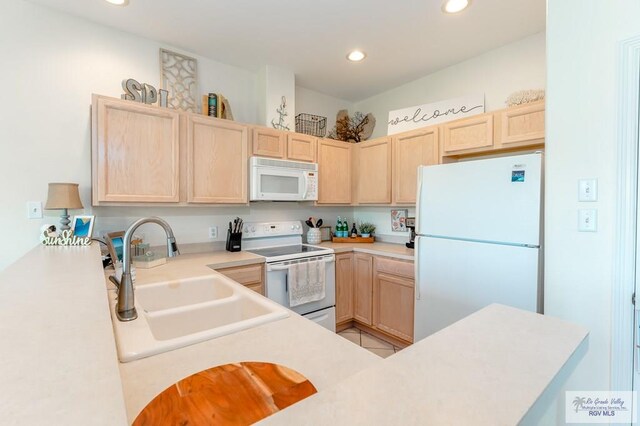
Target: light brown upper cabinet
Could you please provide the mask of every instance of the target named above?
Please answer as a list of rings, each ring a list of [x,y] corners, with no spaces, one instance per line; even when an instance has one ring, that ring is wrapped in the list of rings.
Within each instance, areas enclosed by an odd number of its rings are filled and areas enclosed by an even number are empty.
[[[247,203],[248,132],[247,127],[225,120],[214,119],[191,114],[186,117],[187,127],[186,137],[187,157],[187,203]]]
[[[336,261],[336,325],[353,319],[354,311],[354,271],[353,267],[354,257],[353,253],[343,253],[335,255]]]
[[[287,136],[287,159],[295,161],[312,162],[316,162],[317,142],[317,138],[312,136],[298,133],[289,133]]]
[[[173,110],[94,95],[92,101],[92,197],[93,205],[99,205],[103,202],[120,203],[138,202],[147,203],[177,203],[179,199],[179,153],[180,137],[179,126],[180,116],[178,112]]]
[[[252,155],[257,156],[279,158],[285,158],[286,154],[287,135],[285,132],[264,127],[254,127],[252,133]]]
[[[356,146],[356,151],[355,155],[356,163],[355,169],[357,174],[356,177],[357,189],[356,202],[359,204],[387,204],[391,203],[392,182],[392,146],[390,136],[359,143]]]
[[[319,175],[318,190],[318,204],[350,204],[352,201],[352,154],[353,144],[345,142],[323,139],[318,140],[318,171]]]
[[[439,128],[436,126],[426,128],[400,134],[392,137],[394,165],[393,166],[393,202],[397,204],[416,204],[417,179],[417,170],[419,165],[434,165],[439,163]]]
[[[444,154],[458,154],[470,151],[477,151],[493,147],[493,114],[482,114],[446,123],[442,125],[443,133],[443,148]]]
[[[373,256],[362,253],[354,253],[354,319],[364,324],[369,325],[373,324],[372,312],[373,294]]]
[[[496,113],[496,143],[506,148],[523,145],[540,144],[544,143],[545,131],[545,104],[543,101],[535,103],[513,107],[500,111]]]

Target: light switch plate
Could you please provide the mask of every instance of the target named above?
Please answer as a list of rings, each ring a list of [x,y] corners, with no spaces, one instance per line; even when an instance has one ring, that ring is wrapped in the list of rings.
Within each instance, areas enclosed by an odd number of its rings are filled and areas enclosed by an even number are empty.
[[[597,232],[597,209],[580,209],[578,216],[578,230],[581,232]]]
[[[27,202],[27,218],[30,219],[42,219],[43,215],[42,204],[42,202],[38,201],[29,201],[31,202]]]
[[[597,179],[580,179],[579,182],[579,195],[578,200],[582,202],[593,202],[597,201]]]

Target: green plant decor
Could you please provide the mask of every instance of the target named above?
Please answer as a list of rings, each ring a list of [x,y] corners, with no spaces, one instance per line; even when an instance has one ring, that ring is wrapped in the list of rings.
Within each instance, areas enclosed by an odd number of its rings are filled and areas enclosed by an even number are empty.
[[[377,227],[373,224],[368,222],[364,222],[359,225],[359,228],[360,234],[370,234],[374,232],[376,228]]]

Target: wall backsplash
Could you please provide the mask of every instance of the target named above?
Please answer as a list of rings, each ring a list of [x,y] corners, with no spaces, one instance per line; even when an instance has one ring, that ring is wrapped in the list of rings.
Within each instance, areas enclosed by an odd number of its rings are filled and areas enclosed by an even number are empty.
[[[159,216],[168,221],[174,232],[178,244],[221,242],[225,240],[228,222],[239,216],[246,222],[267,221],[298,220],[303,221],[311,216],[323,218],[325,224],[334,226],[337,215],[346,217],[353,222],[354,210],[350,207],[337,208],[329,207],[316,207],[312,204],[271,202],[252,203],[248,206],[194,207],[94,207],[91,214],[96,214],[95,236],[102,236],[107,232],[125,230],[132,222],[141,217],[150,216]],[[159,227],[152,225],[143,225],[138,232],[152,245],[162,245],[165,240],[163,231]],[[218,226],[218,238],[214,240],[207,238],[210,226]]]
[[[386,207],[358,207],[354,209],[354,215],[357,223],[365,221],[370,222],[376,225],[375,235],[379,239],[390,242],[406,242],[409,238],[409,232],[394,232],[391,228],[391,210],[395,209],[408,208],[408,217],[413,217],[415,214],[415,207],[394,207],[388,206]]]

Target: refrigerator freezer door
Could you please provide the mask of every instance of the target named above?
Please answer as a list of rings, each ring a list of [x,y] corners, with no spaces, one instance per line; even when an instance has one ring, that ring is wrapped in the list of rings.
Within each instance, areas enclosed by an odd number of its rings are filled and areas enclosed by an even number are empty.
[[[461,162],[420,168],[419,175],[422,179],[418,186],[417,228],[416,232],[420,235],[432,235],[466,239],[524,244],[536,246],[540,244],[542,154],[523,155]]]
[[[542,312],[541,278],[539,268],[539,249],[436,238],[418,236],[416,240],[416,286],[414,342],[438,331],[492,303],[499,303],[534,312]]]

